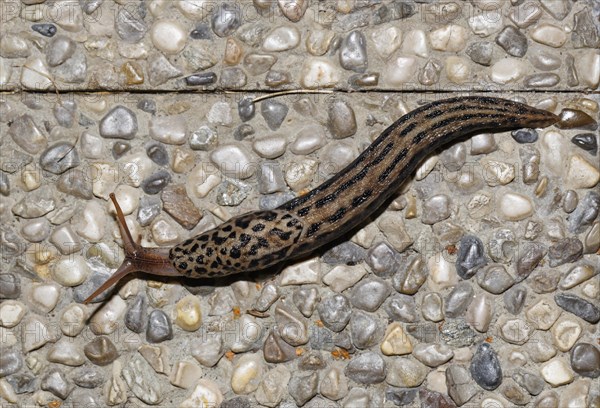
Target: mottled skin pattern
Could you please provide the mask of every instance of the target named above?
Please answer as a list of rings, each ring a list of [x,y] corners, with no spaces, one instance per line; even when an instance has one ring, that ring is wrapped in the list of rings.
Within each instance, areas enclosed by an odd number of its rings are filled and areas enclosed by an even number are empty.
[[[387,200],[425,157],[437,148],[459,137],[483,131],[498,132],[522,128],[546,127],[558,122],[558,117],[552,113],[508,100],[488,97],[463,97],[438,101],[421,107],[403,116],[383,132],[358,158],[332,178],[308,193],[289,201],[272,211],[257,211],[238,216],[212,230],[177,245],[170,250],[169,257],[174,267],[183,275],[196,278],[221,276],[261,269],[279,262],[305,254],[339,237],[354,228]]]

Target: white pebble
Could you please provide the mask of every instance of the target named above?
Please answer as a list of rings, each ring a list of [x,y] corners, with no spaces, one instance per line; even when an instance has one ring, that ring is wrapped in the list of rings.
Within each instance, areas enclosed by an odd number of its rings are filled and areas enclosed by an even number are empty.
[[[26,239],[31,242],[40,242],[47,238],[50,232],[50,223],[44,218],[36,218],[28,221],[22,225],[21,230],[21,235]]]
[[[111,300],[109,301],[97,311],[94,314],[90,320],[89,325],[92,332],[97,335],[110,334],[116,330],[119,324],[123,322],[123,316],[125,313],[127,306],[126,302],[118,296],[113,296]]]
[[[107,199],[109,198],[109,194],[112,193],[118,184],[119,178],[117,167],[111,163],[99,162],[90,163],[92,178],[92,191],[95,196],[100,198]]]
[[[579,56],[575,60],[575,64],[579,79],[581,85],[591,89],[596,89],[600,83],[600,53],[596,50],[587,50],[577,55]]]
[[[418,181],[424,179],[435,167],[439,161],[439,155],[432,155],[423,162],[421,164],[415,173],[415,179]]]
[[[325,88],[334,86],[339,83],[340,77],[339,69],[329,61],[325,59],[318,59],[308,59],[303,65],[300,76],[300,81],[303,87],[311,89],[318,88]]]
[[[547,168],[554,174],[558,176],[565,176],[566,153],[569,151],[566,138],[560,133],[556,131],[547,131],[540,139],[539,145],[542,156],[542,161]]]
[[[82,218],[76,231],[80,236],[91,242],[99,242],[103,237],[105,232],[106,218],[106,213],[104,208],[98,201],[88,201],[82,213]]]
[[[14,300],[5,300],[0,305],[0,326],[8,328],[14,327],[19,324],[27,311],[27,307],[22,303],[18,301]]]
[[[469,62],[465,59],[460,57],[454,56],[450,56],[446,58],[445,68],[447,76],[450,81],[454,83],[461,84],[466,82],[470,79],[471,75],[471,66]]]
[[[387,59],[395,50],[399,48],[402,42],[402,32],[399,28],[394,26],[384,27],[374,31],[371,35],[371,38],[375,46],[375,49],[378,53],[383,59]]]
[[[120,167],[125,174],[125,178],[124,181],[128,184],[134,187],[139,187],[144,179],[151,175],[155,167],[154,162],[147,156],[145,152],[136,152],[128,155],[120,159],[121,164]],[[116,176],[112,175],[113,179]]]
[[[102,157],[103,151],[103,139],[100,137],[86,131],[82,133],[80,142],[82,154],[87,158],[92,159],[98,159]]]
[[[298,132],[294,141],[290,146],[290,151],[295,154],[300,155],[305,155],[313,152],[324,146],[325,140],[326,140],[323,128],[317,125],[309,125]]]
[[[429,55],[427,36],[423,30],[412,30],[405,34],[403,43],[401,49],[402,53],[410,55],[418,56],[426,59]]]
[[[273,52],[279,52],[289,50],[295,48],[300,42],[300,33],[294,26],[282,26],[276,28],[266,36],[263,42],[262,47],[264,51]]]
[[[495,11],[486,11],[482,13],[473,16],[468,19],[468,23],[473,33],[481,37],[486,37],[490,35],[498,32],[504,27],[502,15],[499,12],[494,10]]]
[[[293,162],[288,165],[285,170],[285,180],[292,190],[297,191],[302,189],[308,186],[312,180],[318,166],[318,162],[312,159],[307,158],[297,162]]]
[[[468,308],[466,315],[466,319],[473,328],[482,333],[487,332],[493,315],[493,302],[487,294],[483,293],[478,293],[474,298]]]
[[[418,68],[417,60],[414,57],[398,56],[392,58],[386,65],[384,73],[384,77],[390,85],[400,85],[406,82],[413,80]]]
[[[517,81],[523,77],[527,71],[527,65],[523,61],[513,58],[503,58],[494,64],[491,68],[491,80],[499,84],[506,84]]]
[[[559,350],[563,352],[568,352],[575,344],[582,332],[582,327],[579,322],[569,317],[564,317],[559,320],[552,326],[551,331],[554,343]]]
[[[178,387],[183,388],[191,388],[200,379],[202,375],[202,371],[201,367],[197,364],[189,361],[178,361],[173,367],[169,379],[170,383]]]
[[[433,49],[441,51],[455,52],[459,52],[465,47],[468,36],[467,30],[459,25],[451,24],[431,32],[429,37]]]
[[[57,285],[53,284],[34,284],[31,290],[31,294],[32,302],[36,308],[44,312],[44,313],[48,313],[53,310],[56,306],[60,297],[60,289]]]
[[[85,356],[81,349],[71,339],[63,338],[51,347],[47,354],[47,360],[51,362],[62,364],[69,366],[82,366],[86,361]]]
[[[284,154],[286,149],[287,143],[287,139],[283,136],[271,136],[263,138],[257,139],[252,143],[253,150],[263,158],[272,159],[276,158]]]
[[[251,155],[244,146],[240,146],[232,144],[220,146],[213,150],[210,155],[210,160],[219,168],[223,175],[234,178],[246,179],[252,176],[256,171],[256,164]]]
[[[166,144],[170,144],[179,145],[184,144],[187,140],[187,126],[185,118],[183,115],[177,115],[173,116],[166,116],[152,117],[149,123],[149,134],[153,139]]]
[[[535,328],[539,330],[548,330],[558,318],[561,313],[561,311],[553,300],[542,298],[528,309],[525,314],[528,320],[533,326]]]
[[[240,357],[233,370],[231,381],[231,387],[234,393],[239,394],[247,394],[256,390],[262,379],[264,369],[262,359],[262,353],[257,353],[253,354],[246,354]]]
[[[564,359],[558,357],[551,360],[547,363],[542,366],[541,370],[541,374],[544,380],[552,386],[555,387],[566,384],[570,383],[573,379],[573,373],[568,364]]]
[[[23,321],[20,326],[21,328],[21,344],[24,352],[28,352],[39,348],[49,342],[56,341],[59,334],[50,329],[46,320],[40,316],[28,315]],[[4,339],[0,339],[3,345],[4,343]]]
[[[50,10],[48,10],[49,17],[58,25],[63,29],[70,32],[80,32],[83,28],[83,21],[84,19],[82,9],[79,2],[76,0],[64,0],[55,2]]]
[[[231,126],[233,119],[231,112],[231,108],[228,102],[222,102],[217,102],[211,106],[209,111],[206,116],[210,124],[225,126]]]
[[[8,64],[8,59],[7,59],[0,57],[0,85],[2,86],[7,85],[10,81],[12,74],[12,66],[9,62]]]
[[[202,379],[198,381],[193,393],[178,406],[182,408],[203,408],[216,407],[220,406],[223,401],[223,395],[219,388],[218,384],[208,379]]]
[[[34,58],[26,61],[22,68],[20,80],[22,85],[26,88],[37,90],[45,90],[53,86],[52,78],[53,79],[45,63],[39,58]]]
[[[427,278],[430,289],[435,292],[439,292],[443,289],[454,286],[458,281],[458,276],[456,272],[455,265],[447,260],[442,253],[436,253],[428,259],[427,264],[429,272],[428,278]]]
[[[200,163],[194,167],[187,178],[186,189],[188,194],[192,197],[205,198],[210,192],[210,191],[221,183],[221,177],[218,169],[211,165],[206,163]]]
[[[158,49],[166,54],[176,54],[183,50],[186,44],[187,37],[187,33],[183,26],[179,22],[172,20],[158,20],[153,26],[151,30],[151,38],[153,43]]]
[[[337,265],[324,276],[323,277],[323,282],[336,292],[341,292],[351,287],[366,275],[367,273],[366,269],[361,265],[355,265],[351,266],[347,265]]]
[[[61,258],[54,266],[52,270],[52,278],[58,283],[63,286],[70,287],[80,285],[85,281],[91,271],[84,258],[80,255],[75,254],[68,257]]]
[[[141,194],[140,190],[127,185],[119,185],[114,192],[116,198],[121,208],[124,215],[128,215],[133,213],[137,209],[139,205],[139,201]],[[116,214],[116,210],[112,201],[112,199],[108,204],[108,209],[111,214]]]
[[[483,177],[487,184],[492,187],[500,185],[505,185],[514,180],[516,172],[515,166],[508,163],[487,159],[480,160],[480,162],[483,167]]]
[[[285,268],[281,273],[281,285],[297,285],[314,283],[318,284],[321,270],[321,263],[314,259],[309,259],[309,260],[291,265]]]
[[[600,173],[597,167],[592,164],[578,154],[573,154],[570,159],[566,180],[568,186],[574,189],[592,188],[597,185],[600,180]]]
[[[560,27],[552,24],[546,23],[542,23],[533,28],[530,32],[531,38],[536,42],[556,48],[561,47],[565,43],[567,39],[567,35],[565,31]]]
[[[511,221],[517,221],[525,219],[533,214],[533,204],[527,196],[513,192],[509,192],[500,196],[498,211],[500,216],[506,220]]]
[[[81,305],[76,303],[72,303],[63,310],[60,316],[59,323],[61,331],[64,335],[73,337],[78,335],[86,326],[86,320],[88,317],[87,309]]]
[[[161,246],[174,245],[180,241],[179,233],[173,224],[166,220],[162,218],[157,218],[152,222],[151,229],[152,237],[155,243]]]

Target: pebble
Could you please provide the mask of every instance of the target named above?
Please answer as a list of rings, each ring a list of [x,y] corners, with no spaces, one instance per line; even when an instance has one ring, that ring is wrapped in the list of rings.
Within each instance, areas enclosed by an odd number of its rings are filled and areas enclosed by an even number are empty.
[[[518,29],[511,26],[506,26],[498,35],[496,38],[496,43],[502,47],[509,55],[516,57],[523,57],[526,53],[528,49],[527,37],[522,33]]]
[[[185,361],[178,361],[174,366],[169,379],[172,384],[178,387],[183,388],[190,388],[195,385],[202,375],[202,369],[196,364],[191,362]]]
[[[370,247],[365,257],[365,261],[369,266],[372,272],[378,276],[383,278],[391,276],[395,272],[398,265],[396,258],[398,254],[396,252],[391,246],[384,242],[380,242],[373,245],[367,245]],[[395,289],[401,292],[405,282],[409,282],[408,277],[409,274],[406,273],[391,281]],[[415,264],[421,267],[417,269],[417,272],[423,269],[422,259],[420,263]]]
[[[582,149],[588,152],[594,156],[596,156],[598,149],[598,144],[596,135],[592,133],[583,133],[575,136],[571,139],[571,142]]]
[[[62,364],[69,366],[82,366],[85,362],[85,358],[83,353],[71,339],[63,338],[51,347],[47,354],[47,360],[51,362]]]
[[[31,299],[34,306],[38,309],[45,313],[51,312],[56,306],[60,298],[61,290],[57,285],[51,283],[45,284],[40,283],[32,285],[31,292]]]
[[[383,339],[380,346],[381,350],[384,355],[403,355],[412,353],[413,347],[412,342],[403,329],[401,324],[397,322],[392,322],[387,328]]]
[[[297,285],[315,283],[319,280],[321,268],[321,263],[314,259],[309,259],[309,260],[288,266],[281,272],[281,286],[290,285]]]
[[[273,65],[277,62],[277,58],[271,55],[267,54],[262,54],[252,53],[244,56],[244,65],[247,71],[252,75],[260,75],[265,73],[269,71]]]
[[[258,353],[242,355],[237,361],[233,369],[231,377],[231,389],[237,394],[248,394],[255,391],[258,387],[262,379],[265,368]]]
[[[544,388],[545,384],[542,378],[537,375],[533,373],[522,370],[519,370],[512,375],[512,377],[516,383],[527,390],[531,395],[539,395]]]
[[[600,36],[586,7],[574,15],[574,26],[571,38],[574,48],[582,48],[586,47],[591,48],[598,48],[600,45]]]
[[[208,379],[200,379],[196,384],[196,386],[188,398],[181,402],[180,407],[183,408],[195,408],[203,405],[212,406],[223,406],[223,396],[217,383]]]
[[[351,305],[347,298],[341,294],[335,294],[335,295],[324,298],[317,307],[320,319],[327,328],[335,332],[339,332],[343,330],[350,320],[352,313]]]
[[[214,130],[207,126],[202,126],[199,128],[190,135],[189,142],[190,148],[193,150],[209,151],[216,147],[218,143],[218,135]]]
[[[57,340],[56,336],[54,332],[43,318],[29,314],[22,322],[20,326],[22,330],[21,341],[22,347],[24,352],[29,352],[37,349],[45,345],[46,343]],[[39,333],[39,336],[28,336],[27,333]]]
[[[533,291],[539,294],[548,293],[555,291],[558,285],[559,279],[560,281],[560,276],[553,271],[549,270],[537,270],[532,273],[528,279],[529,284]]]
[[[386,380],[387,383],[393,386],[410,388],[419,386],[424,380],[427,374],[427,367],[416,360],[405,358],[393,359],[388,368],[388,374]]]
[[[492,391],[499,387],[502,382],[503,376],[502,370],[499,358],[493,348],[489,344],[484,342],[479,345],[474,355],[470,365],[470,372],[472,377],[478,385],[485,389],[485,390]]]
[[[556,85],[560,82],[560,78],[557,74],[551,73],[541,73],[539,74],[533,74],[528,76],[524,78],[524,86],[534,88],[542,88],[551,87]]]
[[[359,31],[351,31],[344,39],[341,44],[339,52],[340,64],[344,69],[362,73],[367,69],[368,65],[366,39],[363,33]]]
[[[434,50],[452,52],[458,52],[464,49],[466,45],[466,41],[468,37],[468,33],[466,29],[458,25],[450,24],[436,30],[432,31],[429,35],[430,44]]]
[[[148,342],[155,343],[159,343],[173,338],[173,332],[172,328],[171,321],[167,315],[161,310],[154,310],[149,314],[146,332],[146,338]]]
[[[0,326],[8,328],[12,328],[19,324],[24,316],[27,312],[27,307],[22,303],[18,301],[8,300],[0,303]]]
[[[456,270],[458,275],[465,280],[473,277],[481,268],[487,264],[483,242],[477,237],[468,235],[461,238],[459,250],[456,261]]]
[[[600,172],[596,166],[590,163],[580,155],[574,153],[570,159],[566,177],[570,186],[576,189],[591,188],[597,185],[600,180]]]
[[[511,275],[507,272],[505,267],[501,264],[491,264],[482,268],[477,274],[477,282],[481,288],[493,294],[500,294],[504,292],[514,284],[514,280]]]
[[[359,311],[352,315],[350,322],[350,329],[352,336],[352,341],[355,347],[359,349],[366,349],[378,344],[384,334],[384,328],[372,315]]]
[[[511,21],[518,27],[523,29],[528,27],[536,23],[541,17],[543,12],[541,8],[536,4],[528,4],[522,3],[515,7],[511,7],[508,16]]]
[[[262,50],[269,52],[280,52],[290,50],[295,48],[299,45],[301,36],[297,28],[290,26],[281,26],[276,28],[264,38],[262,45]]]
[[[289,109],[285,104],[272,99],[261,102],[261,113],[266,122],[270,129],[274,131],[280,128],[288,113]]]
[[[54,24],[48,23],[41,23],[37,24],[32,24],[31,29],[46,37],[52,37],[56,34],[57,30],[56,26]]]
[[[157,405],[162,399],[162,392],[157,377],[152,372],[148,363],[142,358],[138,356],[134,356],[126,365],[122,371],[122,376],[129,388],[137,398],[150,405]]]
[[[179,223],[183,227],[190,230],[196,226],[202,217],[202,213],[198,210],[187,194],[184,184],[170,184],[161,191],[161,198],[163,202],[163,209]]]
[[[388,58],[399,48],[402,43],[402,31],[397,27],[392,26],[388,27],[384,27],[377,29],[370,35],[378,54],[384,59]]]
[[[22,237],[31,242],[40,242],[44,240],[49,236],[51,229],[50,223],[48,222],[46,218],[37,218],[25,222],[21,227],[20,231]]]
[[[565,43],[567,39],[567,35],[565,31],[560,27],[556,25],[548,23],[541,23],[533,28],[530,32],[530,35],[533,40],[539,43],[555,48],[559,48]]]
[[[138,351],[144,358],[153,369],[158,373],[162,373],[168,375],[171,370],[170,364],[168,360],[168,349],[164,346],[155,346],[143,344],[138,350]]]
[[[455,403],[459,406],[463,405],[473,398],[477,392],[476,388],[472,383],[469,373],[465,367],[455,364],[451,364],[446,370],[446,384],[449,395]]]
[[[62,226],[55,228],[49,238],[50,242],[64,255],[68,255],[78,251],[83,247],[81,241],[69,225],[62,225]]]
[[[494,308],[492,299],[487,295],[483,293],[478,293],[474,298],[467,310],[466,318],[473,328],[482,333],[487,332],[493,316]]]
[[[553,338],[553,342],[560,351],[567,352],[572,348],[582,333],[582,327],[577,320],[566,317],[560,319],[552,326],[551,331]]]
[[[0,276],[0,299],[18,299],[21,293],[21,280],[19,276],[9,272],[10,273],[2,273]]]
[[[568,219],[568,231],[574,233],[583,233],[594,221],[600,211],[600,195],[594,191],[588,191],[584,198],[579,203],[577,207],[570,215]]]
[[[272,283],[267,283],[262,289],[259,296],[256,300],[254,304],[254,309],[260,312],[266,312],[270,307],[280,296],[280,292],[277,286]]]
[[[184,48],[186,44],[187,34],[184,27],[177,21],[173,20],[158,20],[153,25],[150,32],[151,41],[157,49],[166,54],[176,54],[181,52]]]
[[[300,75],[300,82],[302,86],[308,89],[326,88],[336,86],[340,79],[340,74],[338,69],[330,62],[324,59],[310,58],[305,61],[302,67]]]
[[[561,280],[559,286],[560,289],[565,290],[570,289],[582,283],[595,276],[599,273],[599,270],[590,264],[583,264],[572,267],[569,271]]]
[[[364,277],[367,273],[366,269],[360,265],[351,266],[343,265],[338,265],[323,276],[323,282],[327,285],[334,291],[339,293],[353,286]]]
[[[76,302],[81,303],[98,287],[108,279],[112,274],[111,270],[97,258],[90,258],[87,263],[91,271],[91,275],[89,279],[81,285],[74,288],[73,293],[73,297]],[[110,290],[99,295],[91,301],[94,303],[100,302],[106,300],[111,295],[112,291]],[[115,253],[107,253],[105,256],[109,259],[114,259]],[[119,265],[110,265],[115,268]]]
[[[534,129],[522,129],[511,132],[511,135],[516,142],[521,144],[530,143],[535,143],[538,139],[538,132]]]
[[[287,146],[287,139],[283,136],[270,136],[263,138],[257,139],[253,142],[252,146],[254,151],[260,156],[264,158],[270,159],[274,159],[284,154]]]
[[[529,339],[534,329],[534,328],[521,319],[516,318],[512,319],[511,318],[507,319],[503,319],[500,329],[500,336],[506,341],[513,344],[521,345],[526,343]]]
[[[72,303],[62,310],[59,322],[60,328],[63,334],[67,336],[74,337],[80,334],[86,326],[86,323],[88,316],[86,309],[81,305],[74,303]]]
[[[502,58],[492,66],[490,77],[492,81],[503,85],[515,82],[522,78],[528,70],[527,65],[521,60],[513,58]]]
[[[534,327],[540,330],[548,330],[556,321],[561,313],[560,310],[553,301],[543,298],[542,298],[530,307],[525,313],[527,318]]]
[[[469,17],[467,21],[473,33],[481,37],[486,37],[491,35],[501,30],[503,26],[503,20],[502,16],[498,11],[494,10],[486,10],[486,13],[479,14]]]
[[[390,59],[389,59],[382,74],[387,82],[393,86],[400,86],[411,81],[414,77],[418,70],[418,64],[417,59],[411,56],[403,57],[405,56],[394,56]]]
[[[150,85],[156,87],[165,83],[171,79],[182,75],[182,71],[171,63],[162,53],[154,53],[148,57],[147,62],[148,78]]]
[[[404,36],[404,39],[402,43],[401,51],[405,54],[418,56],[426,59],[429,55],[427,35],[423,30],[416,29],[408,31]]]
[[[99,131],[101,136],[105,138],[115,138],[129,140],[134,138],[138,130],[138,124],[136,114],[129,109],[121,105],[118,105],[109,111],[99,122]]]
[[[282,170],[277,162],[273,161],[266,161],[261,163],[257,177],[258,177],[258,191],[262,194],[270,194],[282,191],[285,189],[285,182]]]
[[[58,178],[57,187],[58,190],[72,196],[89,200],[93,197],[91,170],[88,166],[82,169],[71,169],[64,173]]]
[[[318,390],[318,374],[314,372],[307,375],[303,375],[299,373],[293,373],[288,384],[288,391],[290,395],[299,406],[303,406],[305,404],[317,394]]]
[[[37,154],[45,148],[47,143],[47,138],[37,126],[30,115],[26,114],[16,117],[9,126],[8,133],[19,147],[28,153],[33,154]]]
[[[211,85],[217,82],[217,77],[216,73],[208,71],[210,72],[197,73],[197,74],[190,75],[185,78],[186,85],[190,86],[194,86]]]
[[[48,68],[44,62],[39,58],[34,58],[32,59],[28,59],[23,66],[21,72],[20,81],[23,86],[30,89],[39,90],[47,89],[53,87],[53,77],[50,73]]]
[[[51,40],[48,45],[46,51],[46,60],[49,66],[54,67],[64,63],[66,61],[73,56],[77,46],[73,40],[66,36],[62,35],[58,35]]]
[[[237,145],[224,145],[218,147],[211,152],[210,159],[221,171],[225,176],[244,179],[251,177],[255,173],[256,168],[253,164],[251,154],[244,148]],[[235,166],[230,165],[235,162]]]
[[[41,389],[50,392],[63,400],[67,398],[72,391],[74,387],[67,379],[64,373],[60,369],[52,368],[42,377],[40,385]]]
[[[420,343],[414,346],[413,354],[415,358],[427,366],[435,368],[447,362],[454,357],[454,353],[449,346],[442,344],[430,344]]]
[[[174,144],[179,145],[184,144],[187,140],[187,124],[183,115],[176,115],[174,116],[158,116],[152,117],[148,125],[150,138],[151,137],[159,142],[167,144]]]
[[[307,343],[309,339],[308,329],[305,320],[295,312],[291,308],[280,302],[275,309],[275,320],[277,324],[279,334],[284,341],[292,346],[300,346]]]
[[[373,352],[368,351],[352,358],[344,370],[345,375],[350,379],[361,384],[375,384],[383,382],[386,377],[386,364],[381,356]]]
[[[114,296],[98,310],[94,314],[89,321],[89,326],[92,332],[97,335],[110,334],[116,330],[126,310],[126,302],[118,296]]]
[[[348,394],[348,382],[346,378],[338,367],[332,366],[327,369],[322,375],[319,390],[320,394],[329,399],[335,401],[339,400]]]
[[[506,399],[514,404],[519,405],[526,405],[530,402],[531,398],[527,391],[511,378],[507,378],[503,383],[499,390],[500,394],[502,394]]]
[[[597,347],[591,344],[583,342],[580,342],[571,349],[570,356],[570,361],[572,369],[578,374],[585,377],[596,378],[600,376],[600,352]]]
[[[0,377],[8,376],[17,372],[23,367],[23,356],[16,348],[12,348],[6,349],[3,346],[3,351],[0,357]]]
[[[492,61],[493,52],[494,44],[491,42],[483,41],[475,42],[469,45],[466,50],[465,53],[470,57],[472,61],[480,65],[486,66],[490,66]]]
[[[529,217],[534,213],[533,204],[528,196],[513,192],[507,192],[501,196],[498,209],[499,215],[507,221],[519,221]]]
[[[82,256],[76,254],[72,254],[68,257],[61,258],[54,266],[51,270],[53,279],[62,286],[70,287],[82,284],[87,278],[90,272],[90,270],[85,260]]]
[[[234,33],[242,23],[242,10],[239,5],[232,3],[227,3],[226,2],[219,4],[213,13],[211,20],[211,25],[214,33],[220,37],[226,37]]]
[[[566,362],[560,357],[557,357],[542,365],[540,372],[544,380],[552,386],[555,387],[566,384],[570,383],[573,379],[573,373]]]
[[[293,22],[297,22],[301,20],[305,13],[309,5],[309,0],[278,0],[277,3],[281,11],[286,18]]]
[[[562,64],[562,59],[558,56],[552,53],[547,52],[543,51],[533,52],[529,55],[529,59],[533,66],[538,69],[544,71],[551,71],[559,69]]]
[[[170,173],[164,170],[159,170],[142,181],[141,186],[143,191],[147,194],[152,195],[157,194],[163,190],[170,183],[171,179]]]
[[[144,17],[145,12],[141,9],[135,10],[137,9],[126,7],[120,7],[115,17],[115,24],[114,24],[116,31],[120,38],[129,43],[136,43],[142,40],[147,31],[147,26]],[[160,41],[161,45],[165,40],[161,37]],[[155,35],[155,30],[150,34]],[[88,11],[92,9],[93,7],[89,7]],[[159,33],[164,36],[164,32]]]
[[[99,370],[92,367],[82,367],[72,371],[70,376],[75,384],[80,387],[87,388],[95,388],[99,386],[105,382],[103,372]]]
[[[574,262],[582,257],[583,249],[583,244],[578,238],[563,238],[549,248],[548,251],[549,264],[552,268],[567,263]]]
[[[600,309],[593,304],[573,294],[563,292],[555,294],[554,298],[556,302],[556,304],[566,311],[575,315],[590,323],[595,324],[600,320]]]
[[[387,282],[377,277],[370,277],[361,281],[356,285],[354,287],[351,294],[350,300],[353,306],[366,311],[373,312],[378,309],[391,292],[391,289]]]

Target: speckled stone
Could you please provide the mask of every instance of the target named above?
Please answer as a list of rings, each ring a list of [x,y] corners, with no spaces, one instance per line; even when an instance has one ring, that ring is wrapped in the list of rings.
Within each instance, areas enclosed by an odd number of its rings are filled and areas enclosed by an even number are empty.
[[[472,345],[475,339],[476,334],[464,320],[458,319],[449,319],[444,322],[440,330],[440,334],[443,341],[450,346],[457,348]]]
[[[353,306],[364,310],[372,312],[378,309],[383,302],[389,295],[391,293],[391,289],[385,281],[376,277],[372,277],[363,280],[354,286],[350,300]]]
[[[163,204],[163,209],[177,221],[182,226],[187,229],[191,229],[196,226],[202,217],[202,215],[188,196],[184,184],[170,184],[162,190],[161,197]]]
[[[138,128],[137,118],[134,112],[123,106],[119,105],[110,110],[101,120],[99,123],[99,131],[101,136],[107,138],[114,138],[130,140],[134,138],[137,132]]]
[[[65,375],[61,370],[56,368],[52,368],[42,377],[40,386],[42,390],[45,390],[50,392],[63,400],[67,398],[72,391],[74,387],[67,379]]]
[[[314,372],[307,375],[302,373],[293,373],[288,385],[288,391],[298,406],[302,406],[317,394],[318,390],[318,374]]]
[[[456,271],[459,276],[464,279],[469,279],[475,275],[479,269],[487,264],[487,259],[486,261],[483,242],[477,237],[473,236],[466,236],[461,239],[456,262]]]
[[[533,242],[523,246],[521,253],[517,260],[516,269],[516,280],[519,282],[527,278],[545,256],[547,251],[545,246],[537,242]]]
[[[483,388],[489,391],[495,390],[502,382],[503,376],[500,361],[494,350],[489,344],[484,342],[479,345],[474,355],[470,365],[470,373],[475,382]]]
[[[383,382],[386,376],[386,366],[385,362],[381,356],[372,352],[366,352],[354,357],[347,365],[344,372],[347,377],[356,382],[362,384],[375,384]]]
[[[577,316],[590,323],[595,324],[600,320],[600,309],[592,303],[589,302],[575,295],[568,293],[557,293],[554,297],[556,304],[566,311],[576,315]]]
[[[352,343],[359,349],[364,349],[369,348],[375,345],[380,341],[384,334],[384,327],[374,316],[361,311],[358,311],[352,315],[350,322],[350,328],[352,335]]]
[[[506,26],[498,35],[496,38],[496,43],[502,47],[509,55],[517,57],[523,57],[526,53],[528,48],[527,37],[517,29],[511,26]]]
[[[576,209],[569,215],[568,222],[568,230],[572,233],[582,233],[592,224],[600,212],[600,195],[594,191],[588,191],[583,199],[579,203]]]
[[[344,295],[338,294],[323,299],[317,308],[320,318],[325,326],[326,327],[333,331],[338,332],[344,329],[350,320],[352,313],[350,303]]]

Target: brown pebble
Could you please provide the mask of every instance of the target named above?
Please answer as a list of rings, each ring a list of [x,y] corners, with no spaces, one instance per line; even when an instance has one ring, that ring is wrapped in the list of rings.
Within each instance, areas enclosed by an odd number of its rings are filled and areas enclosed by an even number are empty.
[[[99,336],[84,346],[84,353],[91,362],[99,366],[104,366],[110,364],[120,356],[115,346],[107,336]]]
[[[201,212],[196,207],[187,194],[184,184],[174,184],[168,186],[162,191],[161,196],[163,203],[163,209],[177,221],[180,225],[189,230],[195,227],[202,217]]]
[[[563,109],[559,115],[559,122],[554,125],[561,129],[585,129],[594,130],[598,128],[598,123],[590,116],[586,113],[582,111],[574,109],[567,108]]]

